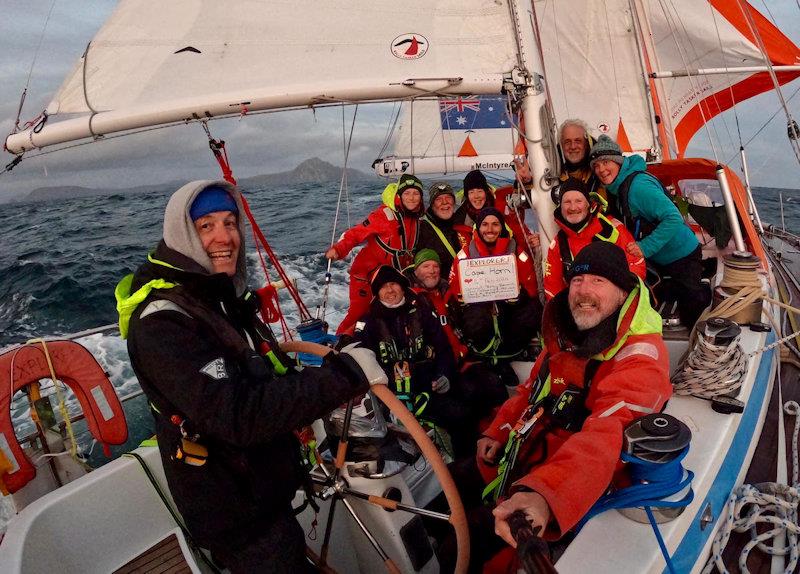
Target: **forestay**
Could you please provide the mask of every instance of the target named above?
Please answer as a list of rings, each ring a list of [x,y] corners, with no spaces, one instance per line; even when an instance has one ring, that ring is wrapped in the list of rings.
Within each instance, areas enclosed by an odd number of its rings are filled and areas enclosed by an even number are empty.
[[[622,0],[554,2],[550,0],[535,0],[549,91],[558,120],[574,117],[586,120],[594,134],[607,133],[618,140],[626,151],[650,151],[653,158],[682,156],[690,140],[706,121],[737,103],[774,87],[767,72],[734,72],[736,68],[767,65],[742,8],[748,9],[773,65],[800,64],[800,50],[774,26],[743,0]],[[778,72],[780,84],[800,76],[800,71]],[[674,72],[688,76],[653,79],[648,76],[654,72]],[[725,73],[698,75],[698,69],[729,68]]]
[[[238,114],[256,110],[296,107],[342,101],[364,101],[411,97],[427,93],[454,94],[500,93],[502,82],[518,64],[517,44],[508,2],[491,0],[375,0],[358,4],[344,0],[253,1],[233,5],[207,0],[124,0],[103,26],[47,108],[48,122],[37,134],[29,131],[11,136],[6,143],[12,152],[108,133],[200,117]]]

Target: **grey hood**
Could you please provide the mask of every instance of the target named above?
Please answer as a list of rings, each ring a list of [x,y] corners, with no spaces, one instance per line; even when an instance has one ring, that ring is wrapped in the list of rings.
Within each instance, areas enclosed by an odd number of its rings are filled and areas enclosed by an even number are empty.
[[[190,207],[199,193],[210,186],[218,186],[227,190],[235,200],[239,210],[238,223],[240,238],[240,246],[237,262],[236,275],[232,278],[238,294],[242,293],[247,285],[245,249],[245,242],[244,209],[240,195],[235,186],[223,180],[202,180],[188,183],[176,191],[171,197],[165,209],[163,229],[163,238],[166,246],[195,261],[210,275],[214,273],[212,263],[204,249],[189,213]]]

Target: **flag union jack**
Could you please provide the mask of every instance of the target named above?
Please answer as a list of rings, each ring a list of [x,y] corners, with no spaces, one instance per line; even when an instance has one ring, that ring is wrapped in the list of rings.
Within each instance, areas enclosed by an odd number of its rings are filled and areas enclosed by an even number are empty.
[[[446,113],[452,110],[460,111],[469,110],[479,112],[481,100],[476,98],[472,99],[463,99],[460,95],[456,100],[448,99],[439,99],[440,111]]]

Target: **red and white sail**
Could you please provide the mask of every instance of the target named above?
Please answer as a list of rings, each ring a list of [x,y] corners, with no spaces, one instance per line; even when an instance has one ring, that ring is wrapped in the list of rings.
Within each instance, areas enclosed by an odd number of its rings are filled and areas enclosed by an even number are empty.
[[[649,152],[656,157],[682,156],[690,140],[706,121],[737,103],[773,88],[768,72],[741,71],[751,66],[764,70],[767,63],[759,47],[758,36],[763,40],[769,62],[776,66],[800,65],[800,50],[779,30],[744,0],[621,0],[557,2],[534,0],[541,39],[547,83],[557,120],[580,118],[587,122],[595,136],[604,132],[617,139],[627,151]],[[780,84],[800,76],[800,71],[778,72]],[[654,79],[649,76],[654,72],[676,72],[676,77]],[[707,74],[703,70],[725,68],[725,73]],[[745,9],[752,15],[756,29],[751,29]]]

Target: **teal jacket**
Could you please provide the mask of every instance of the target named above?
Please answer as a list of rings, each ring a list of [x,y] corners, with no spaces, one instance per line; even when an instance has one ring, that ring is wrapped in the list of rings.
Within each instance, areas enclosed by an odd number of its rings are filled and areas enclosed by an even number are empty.
[[[688,255],[698,247],[699,243],[694,233],[685,222],[678,209],[666,195],[660,185],[653,177],[637,176],[632,182],[628,196],[629,207],[633,217],[640,217],[656,225],[652,233],[642,239],[638,243],[646,259],[661,265],[669,264]],[[646,162],[637,154],[625,158],[619,173],[613,182],[606,186],[607,191],[616,197],[620,186],[627,176],[635,172],[646,172]]]

